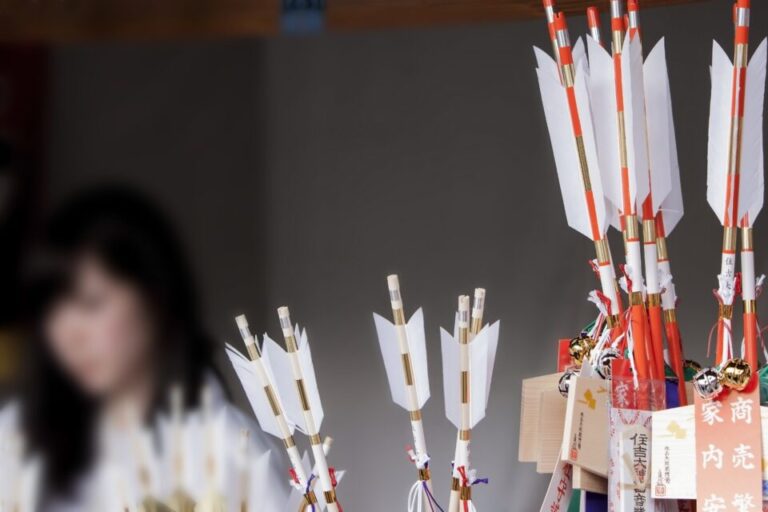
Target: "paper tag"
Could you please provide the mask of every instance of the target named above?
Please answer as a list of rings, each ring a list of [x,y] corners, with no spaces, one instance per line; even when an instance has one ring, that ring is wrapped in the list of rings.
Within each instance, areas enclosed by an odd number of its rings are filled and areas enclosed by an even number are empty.
[[[654,412],[652,416],[652,497],[658,499],[695,499],[696,495],[695,477],[696,469],[696,434],[694,417],[695,413],[694,405]]]
[[[701,512],[748,512],[761,510],[762,502],[762,447],[761,414],[759,406],[759,390],[756,386],[751,392],[729,392],[714,400],[704,400],[699,395],[695,395],[697,509]]]
[[[609,470],[609,509],[613,512],[633,512],[637,511],[650,512],[655,510],[650,487],[651,453],[651,426],[652,412],[646,411],[612,408],[610,412],[610,446],[611,462]]]
[[[572,485],[572,469],[571,465],[561,461],[557,465],[550,481],[545,498],[539,512],[566,512],[573,492]]]
[[[570,382],[570,387],[567,405],[561,455],[565,461],[584,468],[591,472],[604,477],[608,474],[608,407],[609,394],[606,381],[598,378],[573,377]]]

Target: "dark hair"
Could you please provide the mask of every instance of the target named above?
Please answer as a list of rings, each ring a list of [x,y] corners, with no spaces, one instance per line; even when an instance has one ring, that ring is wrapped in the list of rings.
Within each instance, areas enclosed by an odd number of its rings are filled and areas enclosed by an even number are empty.
[[[77,261],[84,256],[94,256],[114,275],[138,287],[149,306],[157,331],[155,392],[149,417],[166,405],[168,387],[176,382],[184,387],[186,406],[194,407],[205,373],[213,370],[212,345],[200,323],[191,275],[179,242],[161,211],[141,194],[122,187],[101,187],[86,191],[69,200],[54,212],[42,233],[31,258],[27,289],[27,309],[31,340],[23,401],[23,424],[30,453],[43,455],[46,471],[45,485],[50,492],[66,492],[92,461],[95,403],[81,392],[63,373],[50,354],[43,337],[41,322],[53,303],[70,291]]]

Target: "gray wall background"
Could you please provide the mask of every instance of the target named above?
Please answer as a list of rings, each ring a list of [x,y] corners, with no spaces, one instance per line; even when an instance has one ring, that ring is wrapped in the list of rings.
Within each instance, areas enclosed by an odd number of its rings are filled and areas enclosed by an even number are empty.
[[[400,273],[407,311],[425,307],[433,395],[424,414],[438,492],[445,497],[455,431],[443,414],[438,327],[451,325],[457,295],[480,285],[488,288],[488,318],[502,320],[502,334],[488,416],[474,434],[473,461],[492,484],[475,491],[478,510],[537,511],[548,479],[517,461],[520,380],[554,370],[556,339],[571,336],[595,314],[584,298],[596,284],[585,261],[593,256],[592,244],[566,226],[535,78],[532,44],[549,48],[543,20],[522,23],[252,40],[138,44],[118,43],[66,46],[54,51],[49,144],[49,196],[54,200],[92,182],[121,181],[136,185],[162,202],[181,230],[198,273],[209,327],[219,339],[238,339],[232,316],[245,311],[256,330],[278,333],[275,308],[288,303],[296,319],[309,327],[327,418],[322,430],[337,439],[330,461],[349,472],[338,493],[348,510],[402,510],[414,474],[403,453],[410,436],[406,414],[391,403],[370,313],[388,313],[385,275]],[[711,40],[715,37],[732,53],[731,2],[722,0],[642,12],[646,48],[666,34],[687,216],[668,240],[681,301],[679,312],[687,355],[703,361],[707,335],[716,315],[711,292],[719,266],[720,227],[705,202],[706,148]],[[753,43],[768,33],[767,6],[754,2]],[[768,228],[756,230],[758,270],[766,271]],[[584,18],[574,18],[571,34],[584,33]]]

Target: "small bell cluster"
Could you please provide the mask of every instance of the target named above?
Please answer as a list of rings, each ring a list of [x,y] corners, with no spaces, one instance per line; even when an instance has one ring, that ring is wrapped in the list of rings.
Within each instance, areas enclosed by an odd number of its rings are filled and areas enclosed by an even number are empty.
[[[569,354],[574,365],[566,370],[559,380],[558,387],[559,391],[564,397],[568,396],[570,382],[573,377],[580,375],[580,370],[583,364],[589,364],[597,345],[596,340],[583,332],[579,336],[572,338],[569,344]],[[621,357],[620,352],[616,348],[607,347],[602,349],[594,360],[594,369],[596,374],[604,379],[610,379],[611,375],[611,368],[613,360]]]
[[[704,399],[713,399],[719,396],[726,389],[737,391],[743,391],[748,385],[752,376],[752,370],[749,364],[744,359],[738,358],[731,358],[719,367],[714,367],[700,368],[694,376],[693,381],[694,390]]]

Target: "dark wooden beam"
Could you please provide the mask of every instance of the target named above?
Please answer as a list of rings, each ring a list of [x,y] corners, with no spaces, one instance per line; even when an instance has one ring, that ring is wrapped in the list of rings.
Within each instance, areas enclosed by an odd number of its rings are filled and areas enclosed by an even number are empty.
[[[62,42],[115,39],[164,39],[275,35],[280,32],[281,0],[0,0],[0,41],[57,43]],[[542,16],[540,0],[325,0],[327,5],[325,15],[325,28],[329,31],[514,21]],[[583,14],[587,6],[595,4],[607,9],[608,0],[561,0],[557,6],[566,12]],[[694,0],[642,0],[643,8],[689,2]]]
[[[542,0],[328,0],[327,19],[328,26],[336,30],[370,28],[387,28],[449,24],[505,22],[543,17]],[[558,9],[570,14],[584,15],[588,6],[596,5],[607,12],[609,5],[609,0],[561,0],[556,2]],[[700,0],[642,0],[642,9],[647,8],[694,2]]]
[[[0,41],[22,41],[54,43],[93,40],[205,38],[225,36],[270,35],[278,33],[280,6],[277,0],[0,0]]]

